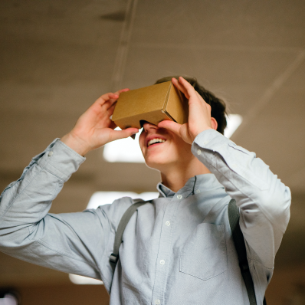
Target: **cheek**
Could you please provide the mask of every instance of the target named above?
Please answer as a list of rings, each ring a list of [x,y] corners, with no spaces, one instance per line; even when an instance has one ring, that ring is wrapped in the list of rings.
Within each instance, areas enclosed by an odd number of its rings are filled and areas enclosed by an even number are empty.
[[[192,157],[191,146],[191,145],[185,142],[180,138],[177,139],[176,138],[172,146],[172,153],[180,159],[188,159],[191,155]]]
[[[180,158],[180,145],[176,141],[172,141],[170,140],[166,142],[162,151],[161,156],[163,160],[168,160],[166,161],[170,162],[174,161]]]
[[[178,151],[184,148],[184,147],[186,143],[180,138],[176,137],[170,142],[172,142],[171,145],[172,143],[172,148],[177,151]]]

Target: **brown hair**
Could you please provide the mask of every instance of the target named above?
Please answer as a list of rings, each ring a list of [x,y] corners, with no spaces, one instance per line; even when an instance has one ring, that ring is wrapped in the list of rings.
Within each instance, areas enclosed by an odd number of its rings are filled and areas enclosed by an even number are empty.
[[[203,86],[198,83],[196,78],[184,77],[194,88],[202,97],[206,103],[208,103],[211,107],[211,116],[216,120],[218,124],[217,131],[223,134],[224,134],[224,129],[225,129],[227,125],[226,116],[227,112],[226,111],[226,106],[225,102],[221,99],[216,97],[213,93],[204,88]],[[166,77],[156,80],[156,84],[165,82],[169,81],[173,78],[179,79],[178,78],[178,76],[168,76],[170,77]]]

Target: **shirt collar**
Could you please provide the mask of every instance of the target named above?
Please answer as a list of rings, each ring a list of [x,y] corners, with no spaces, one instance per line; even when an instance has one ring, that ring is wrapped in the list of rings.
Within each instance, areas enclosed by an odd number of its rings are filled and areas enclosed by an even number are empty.
[[[161,183],[158,183],[157,185],[157,189],[159,192],[159,197],[166,197],[170,198],[174,197],[175,193],[176,192],[174,192],[170,189]]]
[[[173,198],[176,194],[181,194],[185,198],[191,195],[196,194],[210,190],[216,188],[223,188],[223,186],[219,183],[214,174],[201,174],[203,175],[198,175],[191,178],[187,181],[183,188],[182,188],[176,193],[161,183],[157,183],[157,189],[159,192],[159,197]]]

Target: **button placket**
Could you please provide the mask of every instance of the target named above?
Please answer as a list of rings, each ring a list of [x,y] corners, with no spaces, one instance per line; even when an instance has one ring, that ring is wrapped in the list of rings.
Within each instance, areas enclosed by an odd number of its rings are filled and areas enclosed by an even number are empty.
[[[169,203],[166,207],[165,212],[163,216],[162,223],[161,235],[159,241],[160,242],[157,261],[155,281],[153,293],[152,304],[156,304],[156,301],[159,300],[161,305],[162,296],[164,296],[167,279],[169,274],[168,269],[171,265],[170,255],[171,235],[172,225],[171,220],[172,222],[173,215],[177,207],[176,202],[173,202],[172,199],[176,199],[176,195],[172,198],[168,198]]]

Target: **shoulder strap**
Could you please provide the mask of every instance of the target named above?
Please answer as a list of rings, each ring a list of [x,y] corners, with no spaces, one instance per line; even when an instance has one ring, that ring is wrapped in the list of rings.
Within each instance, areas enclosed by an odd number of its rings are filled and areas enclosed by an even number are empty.
[[[110,261],[113,271],[114,272],[116,265],[117,262],[119,258],[119,248],[123,240],[123,234],[127,224],[134,213],[138,208],[139,207],[151,201],[144,201],[141,199],[136,199],[134,204],[129,207],[125,212],[122,217],[118,226],[118,228],[115,237],[113,252],[110,256]]]
[[[245,285],[246,285],[247,292],[250,303],[250,305],[257,305],[255,294],[254,285],[250,271],[248,263],[246,249],[244,239],[239,224],[239,217],[240,219],[238,207],[236,205],[236,201],[233,199],[229,202],[228,211],[229,220],[233,238],[234,244],[238,255],[239,265]],[[264,305],[266,305],[266,301],[264,297]]]

